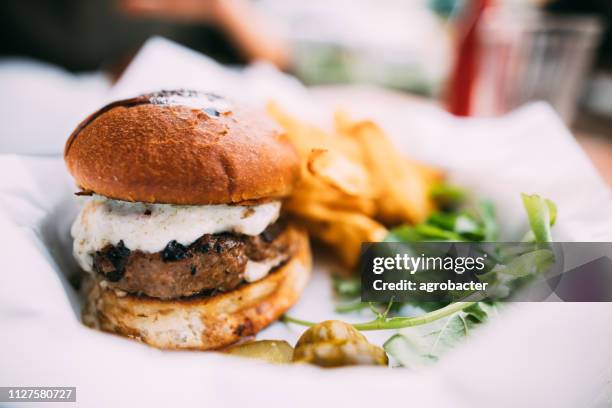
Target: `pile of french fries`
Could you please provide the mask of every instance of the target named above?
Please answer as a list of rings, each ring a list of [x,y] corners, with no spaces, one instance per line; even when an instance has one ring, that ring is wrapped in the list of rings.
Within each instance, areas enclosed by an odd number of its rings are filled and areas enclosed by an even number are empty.
[[[443,175],[439,170],[408,159],[400,155],[379,126],[370,120],[352,121],[342,112],[336,112],[333,132],[329,133],[291,117],[276,104],[270,103],[267,111],[284,129],[288,138],[295,146],[301,159],[301,180],[293,194],[284,204],[285,210],[303,223],[313,237],[333,247],[348,268],[356,266],[362,242],[375,242],[383,240],[388,232],[387,227],[407,223],[413,224],[423,221],[434,208],[429,192],[431,185],[441,179]]]

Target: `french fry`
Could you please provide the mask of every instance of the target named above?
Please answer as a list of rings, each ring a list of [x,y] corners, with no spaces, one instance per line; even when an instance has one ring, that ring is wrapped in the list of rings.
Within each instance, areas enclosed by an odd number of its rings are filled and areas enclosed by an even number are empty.
[[[329,188],[322,182],[316,179],[318,186],[323,185],[324,189],[317,190],[310,188],[314,185],[308,183],[308,188],[301,183],[291,196],[285,201],[284,208],[295,214],[305,215],[304,213],[308,211],[308,203],[313,202],[327,207],[331,209],[353,212],[358,212],[373,217],[376,212],[376,206],[373,199],[355,196],[348,196],[335,189]]]
[[[362,196],[369,197],[373,196],[373,190],[369,175],[366,169],[359,163],[355,163],[345,156],[337,152],[324,149],[313,149],[307,160],[307,167],[311,174],[325,182],[330,186],[350,196]]]
[[[311,234],[315,237],[337,249],[339,255],[344,264],[352,269],[357,263],[362,242],[377,242],[383,240],[389,231],[384,226],[373,219],[360,213],[354,212],[334,210],[321,205],[311,204],[308,210],[309,217],[306,224]]]
[[[423,163],[409,159],[405,159],[408,163],[412,165],[416,171],[420,174],[423,179],[427,184],[429,188],[434,184],[443,181],[444,177],[443,171],[439,169],[432,166],[427,165]]]
[[[429,197],[429,184],[421,171],[415,164],[404,159],[397,151],[379,127],[371,121],[362,121],[354,124],[347,129],[361,146],[364,156],[364,161],[370,172],[375,184],[378,188],[378,196],[376,203],[378,208],[377,217],[383,222],[391,225],[402,223],[418,223],[425,219],[434,207]]]
[[[285,129],[287,137],[294,145],[303,161],[308,157],[313,149],[322,149],[336,152],[346,157],[350,160],[356,163],[362,163],[361,149],[351,138],[339,137],[339,134],[330,134],[317,127],[304,123],[292,117],[279,106],[274,103],[269,103],[267,107],[268,113]]]
[[[382,240],[388,232],[384,225],[419,222],[425,218],[433,208],[429,195],[429,187],[443,177],[439,170],[405,158],[398,153],[381,129],[371,121],[353,121],[343,112],[336,112],[334,132],[329,133],[291,117],[277,105],[269,104],[268,111],[286,131],[286,137],[295,145],[301,160],[301,179],[292,195],[285,200],[284,209],[304,224],[312,236],[334,248],[342,262],[351,269],[357,264],[362,242],[374,242]]]

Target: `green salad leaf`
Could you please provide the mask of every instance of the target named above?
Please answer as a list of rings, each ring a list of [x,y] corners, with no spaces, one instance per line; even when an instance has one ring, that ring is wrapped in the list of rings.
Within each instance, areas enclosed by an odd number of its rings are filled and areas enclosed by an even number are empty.
[[[473,330],[497,314],[499,305],[495,302],[465,297],[459,297],[465,301],[391,303],[387,305],[360,302],[361,282],[359,277],[343,277],[335,276],[334,288],[337,295],[342,301],[336,308],[336,312],[347,313],[369,308],[376,313],[374,320],[353,324],[354,328],[360,330],[380,330],[399,329],[384,345],[384,350],[402,366],[415,367],[435,361],[447,351],[467,338]],[[441,210],[432,214],[422,223],[415,225],[402,225],[392,229],[386,238],[385,242],[400,242],[409,245],[420,242],[440,241],[473,242],[491,243],[498,239],[499,229],[494,206],[490,201],[471,202],[463,190],[447,184],[438,184],[432,191],[432,196]],[[478,278],[483,282],[487,282],[498,290],[501,297],[508,297],[531,279],[549,268],[554,261],[554,254],[549,244],[552,240],[551,228],[557,219],[557,208],[553,202],[537,195],[521,194],[530,229],[523,237],[524,246],[498,248],[489,254],[490,268]],[[284,315],[283,321],[309,326],[316,323]],[[409,306],[418,313],[407,316],[399,315],[405,306]]]
[[[477,209],[480,218],[482,222],[484,233],[483,241],[488,242],[495,242],[498,238],[499,232],[499,228],[496,217],[495,208],[492,202],[487,200],[484,200],[479,202]]]
[[[497,311],[497,303],[478,302],[449,316],[423,326],[402,329],[385,343],[384,348],[401,365],[411,367],[434,361],[448,349],[463,341],[473,329],[488,319],[492,311]],[[508,297],[528,279],[548,269],[554,263],[554,253],[548,248],[536,248],[527,252],[498,254],[496,266],[490,271],[480,276],[481,282],[488,282],[497,289],[499,297]],[[435,238],[451,237],[456,233],[462,240],[492,242],[498,238],[499,230],[493,204],[488,201],[482,201],[477,204],[474,216],[466,210],[450,212],[438,212],[429,217],[424,225],[432,225],[444,231],[444,233],[436,233]],[[537,195],[521,194],[522,199],[529,223],[530,229],[524,237],[522,241],[543,244],[552,242],[551,228],[556,221],[557,209],[554,203]],[[413,242],[419,239],[434,237],[432,233],[417,236],[406,233],[406,226],[391,231],[394,237],[404,242]],[[425,231],[421,226],[414,226],[412,231]]]
[[[386,341],[383,347],[388,354],[394,358],[399,365],[412,368],[429,364],[438,360],[442,355],[462,342],[471,334],[473,330],[493,316],[497,314],[497,305],[488,303],[480,302],[472,305],[449,316],[425,325],[401,330]]]
[[[557,211],[556,205],[551,201],[547,199],[544,199],[538,195],[533,195],[521,194],[525,209],[527,213],[529,223],[531,230],[527,233],[523,239],[523,241],[531,241],[539,243],[547,243],[552,242],[551,228],[556,221]]]
[[[432,185],[429,193],[431,197],[437,204],[441,208],[447,210],[452,210],[452,209],[462,205],[466,199],[467,194],[464,189],[454,185],[443,182]]]
[[[335,293],[339,296],[346,299],[351,299],[360,296],[361,290],[361,281],[359,277],[355,276],[344,276],[337,274],[332,276],[332,280]]]
[[[494,242],[498,237],[499,229],[493,203],[489,201],[480,201],[474,204],[469,203],[467,195],[461,190],[446,184],[438,184],[432,190],[432,196],[441,210],[433,213],[421,224],[413,225],[403,225],[392,229],[386,238],[385,242],[412,242],[443,241]]]

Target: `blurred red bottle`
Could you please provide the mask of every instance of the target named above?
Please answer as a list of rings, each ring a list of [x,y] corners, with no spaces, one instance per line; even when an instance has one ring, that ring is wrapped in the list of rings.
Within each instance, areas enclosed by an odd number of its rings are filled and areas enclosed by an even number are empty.
[[[452,71],[446,94],[446,99],[447,109],[452,113],[459,116],[467,116],[471,114],[472,97],[478,71],[479,47],[480,42],[478,37],[479,33],[478,26],[482,21],[483,13],[491,4],[493,0],[468,0],[457,21],[455,49],[456,51],[454,67]]]

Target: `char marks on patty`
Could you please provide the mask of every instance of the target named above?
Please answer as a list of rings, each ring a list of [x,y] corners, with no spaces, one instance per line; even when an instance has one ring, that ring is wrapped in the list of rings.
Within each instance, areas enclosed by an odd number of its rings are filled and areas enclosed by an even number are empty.
[[[105,277],[110,288],[161,299],[171,299],[189,296],[204,292],[229,291],[244,283],[244,273],[248,261],[260,262],[270,260],[286,261],[292,254],[291,243],[286,234],[286,224],[278,220],[257,237],[231,233],[205,234],[187,247],[173,240],[161,252],[151,253],[140,251],[131,251],[120,242],[115,246],[109,245],[94,254],[93,259],[94,271]]]

